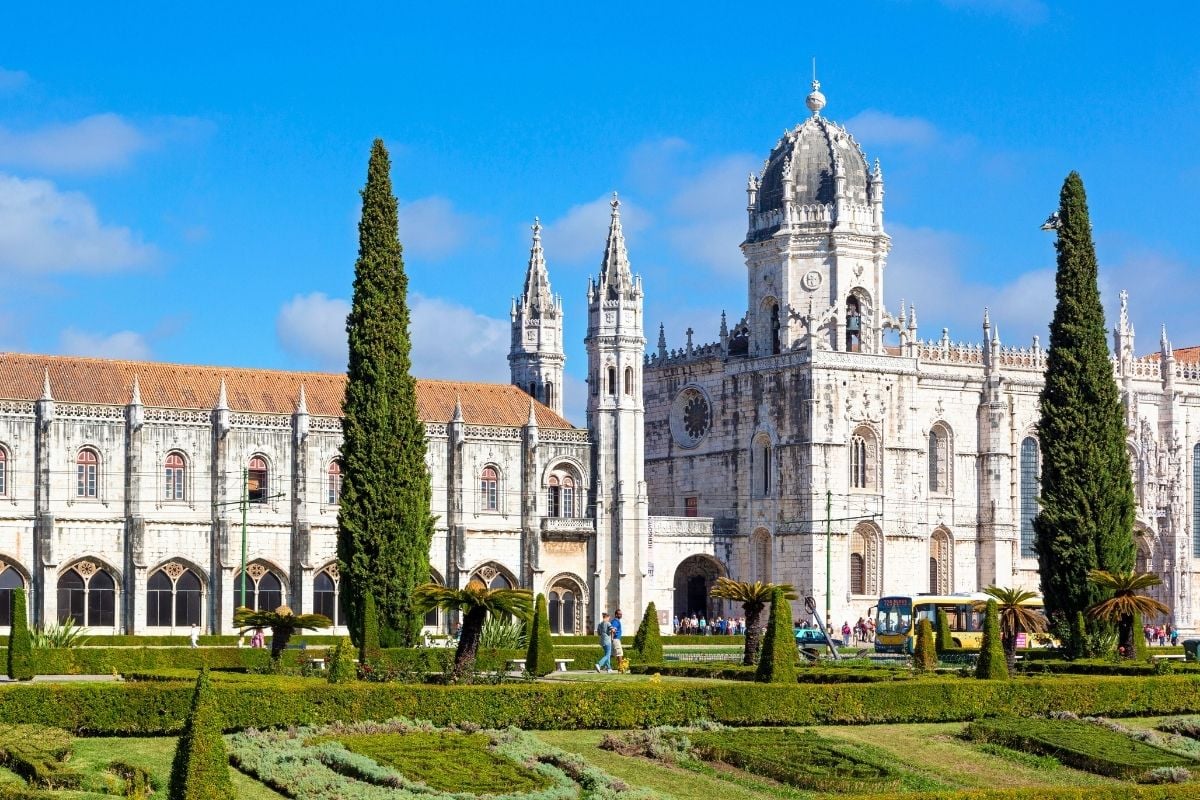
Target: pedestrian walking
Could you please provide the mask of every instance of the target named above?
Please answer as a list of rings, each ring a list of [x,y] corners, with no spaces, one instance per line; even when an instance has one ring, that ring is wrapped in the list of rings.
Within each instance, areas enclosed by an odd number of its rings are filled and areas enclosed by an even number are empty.
[[[598,625],[596,630],[600,645],[603,651],[601,659],[596,663],[595,668],[597,672],[602,672],[606,669],[610,674],[612,671],[611,663],[612,649],[612,627],[608,613],[604,612]]]
[[[194,623],[190,629],[189,639],[191,648],[199,648],[199,629]]]

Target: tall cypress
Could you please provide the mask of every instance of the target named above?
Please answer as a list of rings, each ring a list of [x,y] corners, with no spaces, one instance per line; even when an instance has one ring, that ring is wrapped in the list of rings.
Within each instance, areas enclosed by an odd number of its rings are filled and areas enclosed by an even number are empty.
[[[1033,522],[1043,595],[1048,613],[1061,612],[1070,620],[1104,596],[1088,579],[1089,570],[1125,571],[1133,568],[1135,555],[1133,532],[1135,507],[1123,412],[1107,344],[1104,314],[1098,287],[1098,271],[1085,192],[1080,176],[1072,171],[1061,188],[1057,236],[1056,307],[1050,331],[1050,340],[1038,431],[1041,449],[1040,511]]]
[[[356,633],[362,630],[364,597],[370,592],[377,603],[381,625],[403,647],[416,645],[424,616],[413,608],[412,590],[430,579],[429,549],[433,531],[430,478],[425,462],[425,430],[417,415],[416,382],[411,375],[407,281],[398,234],[397,205],[390,179],[390,159],[382,140],[374,140],[362,201],[352,306],[347,322],[349,352],[348,375],[344,404],[342,457],[345,469],[340,501],[338,548],[341,589],[349,630]]]

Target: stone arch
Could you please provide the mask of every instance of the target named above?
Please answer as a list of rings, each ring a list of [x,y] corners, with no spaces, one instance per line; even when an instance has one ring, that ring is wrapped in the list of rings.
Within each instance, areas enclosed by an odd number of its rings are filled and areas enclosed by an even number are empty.
[[[0,551],[0,574],[6,569],[12,569],[19,575],[27,591],[31,584],[31,576],[29,572],[20,562],[17,558],[6,553]]]
[[[587,615],[588,599],[585,582],[574,573],[564,572],[556,575],[545,583],[548,612],[550,620],[550,630],[552,634],[579,635],[587,633]]]
[[[939,420],[931,426],[928,437],[928,489],[931,494],[948,495],[953,493],[953,485],[954,471],[953,466],[954,452],[952,428],[944,421]]]
[[[60,576],[69,570],[74,569],[86,562],[90,562],[95,568],[107,572],[119,585],[122,580],[122,571],[104,558],[85,553],[65,559],[55,575]]]
[[[253,604],[248,606],[254,609],[272,611],[280,605],[289,605],[288,591],[289,583],[287,572],[269,559],[259,557],[247,560],[246,573],[246,598]],[[231,588],[234,608],[243,606],[241,590],[242,580],[240,566],[233,574]],[[264,596],[260,597],[260,587]]]
[[[119,618],[117,610],[120,606],[121,586],[120,573],[103,559],[90,556],[77,557],[57,572],[56,590],[58,595],[57,612],[59,624],[69,620],[82,627],[116,628]]]
[[[546,502],[546,516],[553,517],[572,518],[583,516],[586,496],[582,474],[573,459],[557,459],[549,463],[544,471],[545,479],[544,486]]]
[[[850,535],[848,553],[849,583],[849,595],[876,596],[880,594],[882,561],[882,532],[871,522],[864,521],[857,524]]]
[[[333,560],[327,562],[314,571],[312,586],[312,612],[325,616],[331,620],[335,626],[344,624],[340,601],[340,573],[337,560]]]
[[[565,469],[572,471],[582,484],[586,486],[588,479],[588,471],[584,464],[574,457],[563,455],[559,455],[549,460],[542,468],[540,478],[541,486],[546,486],[551,475],[557,470],[561,471]]]
[[[174,631],[194,624],[203,629],[205,625],[207,600],[210,586],[208,574],[195,563],[185,558],[175,557],[162,562],[147,572],[147,580],[144,590],[146,597],[146,627],[169,628]],[[190,573],[199,585],[193,589],[185,577]]]
[[[949,530],[944,526],[939,526],[932,534],[929,541],[929,592],[935,594],[951,594],[954,590],[954,547],[953,538]]]
[[[723,602],[711,600],[710,591],[717,578],[727,576],[727,571],[722,563],[714,556],[707,554],[695,554],[683,559],[675,569],[673,585],[674,589],[674,599],[673,606],[675,615],[681,617],[686,614],[702,613],[712,618],[720,609]]]
[[[11,627],[12,592],[17,588],[29,589],[32,585],[29,573],[16,559],[6,555],[0,555],[0,627]]]
[[[850,289],[845,300],[845,350],[849,352],[873,352],[873,305],[870,292],[859,285]]]
[[[475,566],[469,574],[468,583],[476,579],[491,588],[520,588],[520,583],[515,573],[496,561],[490,560]],[[504,587],[501,581],[507,581],[508,586]]]
[[[851,435],[849,445],[849,484],[851,489],[878,492],[880,470],[881,466],[879,437],[872,426],[862,424],[855,427]]]
[[[174,563],[194,572],[199,579],[203,588],[207,590],[210,584],[208,573],[195,562],[187,558],[178,556],[165,559],[148,570],[146,574],[150,576],[159,571],[163,570]]]
[[[1145,589],[1145,594],[1164,603],[1169,608],[1173,608],[1169,565],[1165,563],[1166,556],[1153,529],[1143,522],[1139,521],[1134,525],[1135,564],[1134,568],[1135,572],[1152,573],[1157,575],[1164,581],[1159,585]]]
[[[772,543],[769,531],[765,528],[760,527],[753,532],[749,540],[750,550],[750,558],[749,581],[771,582],[771,563]]]
[[[782,308],[779,300],[773,296],[767,296],[761,301],[760,306],[763,322],[761,334],[759,352],[764,355],[779,354],[785,349],[784,337],[786,328],[784,324]]]

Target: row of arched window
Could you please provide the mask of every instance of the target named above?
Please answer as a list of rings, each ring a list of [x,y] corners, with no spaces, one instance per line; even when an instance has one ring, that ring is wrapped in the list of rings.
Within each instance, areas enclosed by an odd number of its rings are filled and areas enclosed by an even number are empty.
[[[617,372],[617,368],[613,366],[609,366],[606,371],[605,392],[612,396],[616,396],[621,386],[618,382]],[[635,391],[634,371],[632,367],[625,367],[624,374],[623,390],[625,395],[633,395]]]
[[[565,468],[560,467],[552,471],[547,480],[546,490],[547,496],[547,517],[574,518],[582,511],[579,492],[580,486],[578,479]],[[500,473],[495,465],[486,465],[480,473],[480,483],[479,508],[484,511],[499,511],[501,502]]]
[[[853,595],[878,596],[882,582],[882,537],[878,529],[870,523],[860,523],[851,534],[849,553],[849,592]],[[943,528],[937,528],[928,541],[929,557],[928,591],[933,594],[948,594],[953,592],[953,543],[949,533]]]
[[[77,454],[75,466],[75,497],[81,499],[93,499],[99,496],[101,485],[101,456],[95,448],[85,446]],[[188,461],[181,451],[171,451],[164,457],[163,466],[162,500],[172,502],[188,500]],[[270,496],[270,472],[267,459],[261,455],[255,455],[249,459],[246,465],[247,490],[250,503],[265,503]],[[343,469],[339,461],[333,460],[326,468],[324,492],[325,503],[335,505],[339,502]],[[7,496],[9,489],[9,461],[7,449],[0,445],[0,497]]]

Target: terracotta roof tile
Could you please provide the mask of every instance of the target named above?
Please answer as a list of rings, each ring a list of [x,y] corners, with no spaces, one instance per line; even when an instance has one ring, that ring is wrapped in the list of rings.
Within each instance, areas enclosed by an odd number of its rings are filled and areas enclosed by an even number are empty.
[[[257,413],[290,414],[296,407],[300,386],[304,385],[309,414],[340,417],[346,379],[343,374],[185,365],[32,354],[0,353],[0,399],[37,400],[42,392],[44,370],[48,370],[53,398],[58,402],[121,405],[129,403],[134,375],[138,380],[143,404],[148,407],[188,409],[212,409],[216,404],[222,377],[226,383],[228,404],[231,410]],[[418,416],[425,422],[448,422],[453,415],[456,398],[460,399],[466,424],[520,427],[528,421],[530,397],[518,387],[503,384],[417,379]],[[550,428],[573,428],[569,422],[541,403],[534,403],[538,426]]]

